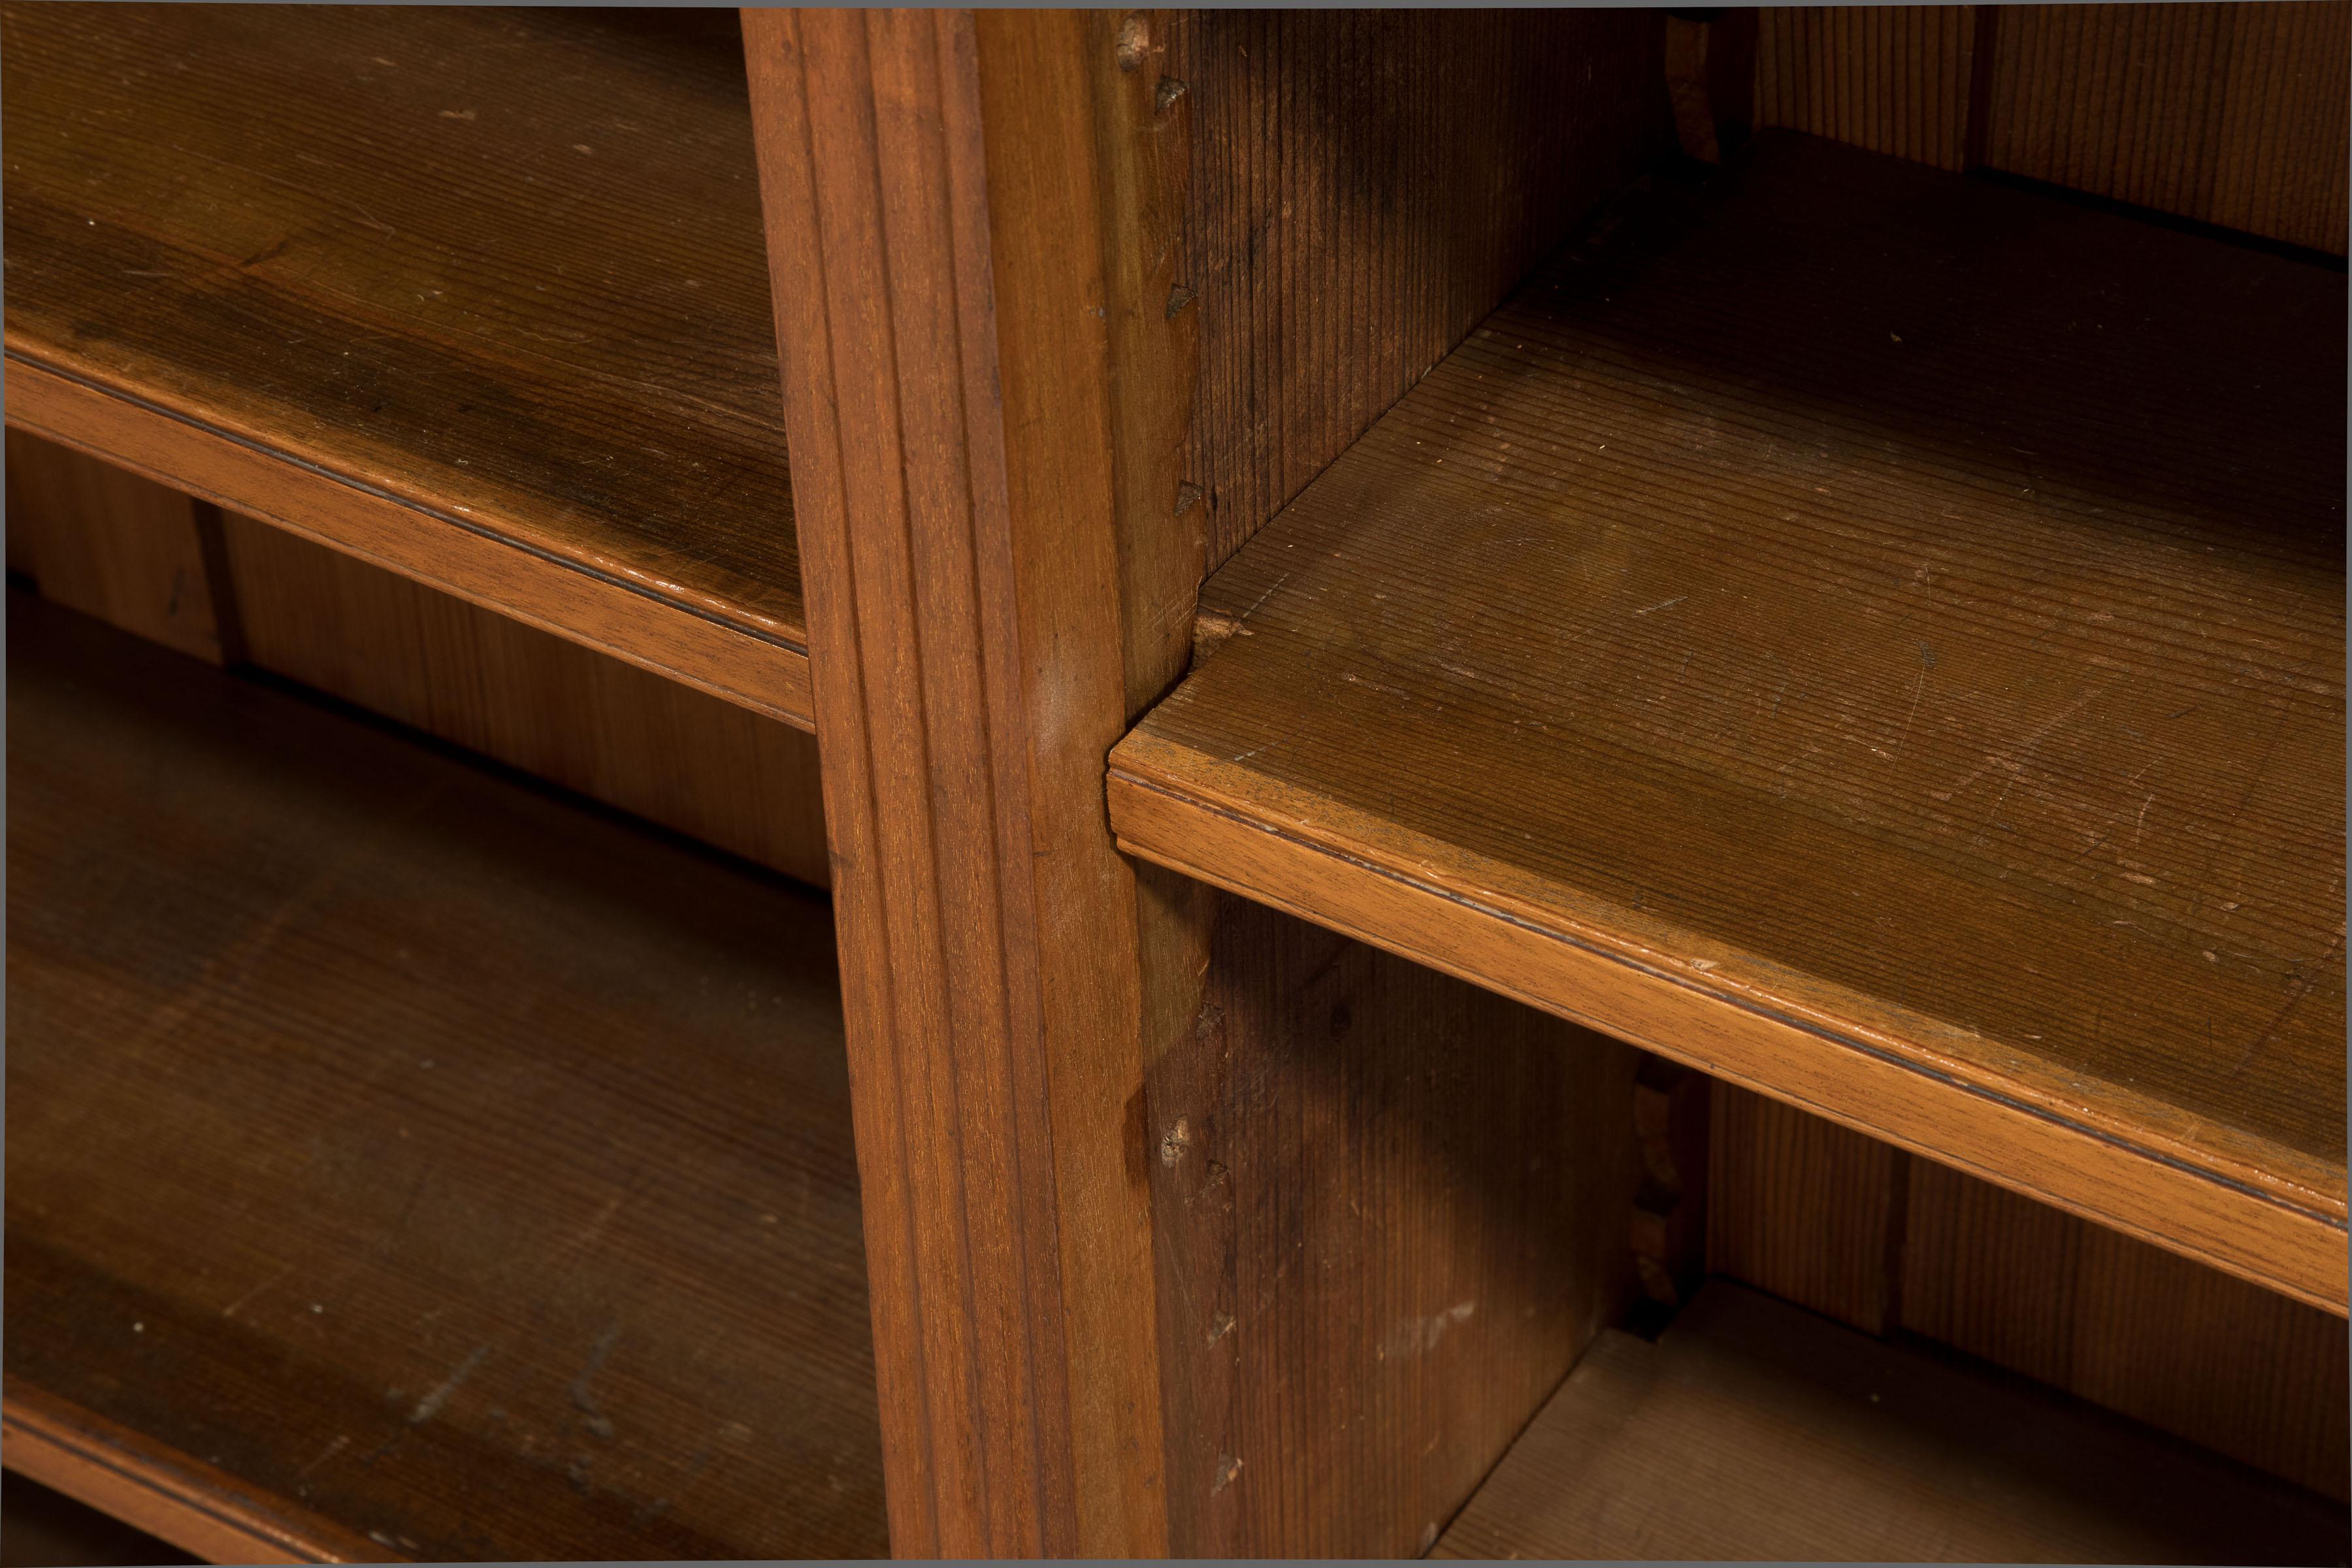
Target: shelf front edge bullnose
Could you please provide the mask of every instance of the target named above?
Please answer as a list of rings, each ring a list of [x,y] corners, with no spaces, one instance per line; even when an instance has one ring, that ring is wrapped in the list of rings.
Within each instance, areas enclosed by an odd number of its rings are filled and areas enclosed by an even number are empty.
[[[247,440],[45,366],[11,351],[6,361],[6,420],[17,428],[393,572],[804,731],[815,728],[803,640],[701,613],[625,579],[537,549],[483,525],[465,526],[393,496],[288,460]]]
[[[1356,938],[2154,1243],[2344,1316],[2347,1312],[2347,1235],[2340,1206],[2296,1205],[2252,1185],[2064,1121],[2051,1110],[1806,1023],[1707,992],[1642,963],[1413,877],[1407,868],[1377,866],[1202,799],[1136,766],[1150,742],[1134,736],[1113,757],[1108,807],[1123,851]]]

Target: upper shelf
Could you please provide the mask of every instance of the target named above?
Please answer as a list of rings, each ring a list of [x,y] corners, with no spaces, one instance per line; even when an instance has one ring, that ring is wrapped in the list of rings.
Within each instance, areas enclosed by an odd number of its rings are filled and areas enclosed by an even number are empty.
[[[16,4],[3,6],[8,419],[803,725],[810,723],[802,599],[747,95],[733,13]]]
[[[1625,200],[1408,395],[1205,588],[1201,640],[1216,650],[1111,756],[1111,817],[1129,850],[1360,936],[2340,1311],[2346,1307],[2343,520],[2346,300],[2342,274],[1815,141],[1780,135],[1702,187],[1666,178]]]

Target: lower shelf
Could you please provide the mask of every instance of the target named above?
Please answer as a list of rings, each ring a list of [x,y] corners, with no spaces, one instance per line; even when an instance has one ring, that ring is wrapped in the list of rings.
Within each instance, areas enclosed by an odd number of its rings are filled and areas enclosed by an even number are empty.
[[[250,1552],[473,1560],[853,1556],[887,1549],[855,1161],[829,910],[802,891],[282,690],[233,678],[15,594],[10,596],[5,1257],[8,1463],[103,1500],[199,1552],[243,1528]]]
[[[1653,1345],[1622,1332],[1604,1332],[1437,1545],[1433,1556],[1461,1558],[2294,1563],[2343,1563],[2348,1548],[2346,1509],[2141,1427],[2046,1392],[1894,1347],[1731,1283],[1715,1280]]]

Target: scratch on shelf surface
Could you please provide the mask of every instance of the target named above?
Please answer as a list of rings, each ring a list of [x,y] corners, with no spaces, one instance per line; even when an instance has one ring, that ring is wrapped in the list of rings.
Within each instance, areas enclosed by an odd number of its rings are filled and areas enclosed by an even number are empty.
[[[587,1417],[585,1425],[593,1435],[608,1439],[614,1436],[614,1424],[597,1406],[591,1391],[592,1381],[603,1368],[617,1342],[622,1331],[621,1323],[616,1320],[608,1325],[593,1344],[586,1363],[569,1386],[569,1394],[573,1405]]]
[[[446,1404],[448,1400],[490,1353],[491,1346],[485,1342],[470,1352],[447,1378],[423,1397],[409,1414],[407,1420],[410,1426],[420,1425],[433,1418]]]

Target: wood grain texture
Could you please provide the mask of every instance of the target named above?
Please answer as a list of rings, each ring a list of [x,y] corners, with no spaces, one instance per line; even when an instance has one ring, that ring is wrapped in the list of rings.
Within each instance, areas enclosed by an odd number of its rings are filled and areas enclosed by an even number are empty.
[[[1716,1084],[1717,1134],[1708,1173],[1717,1193],[1708,1260],[1716,1271],[1871,1333],[1910,1336],[1964,1352],[2341,1500],[2347,1485],[2346,1326],[2336,1317],[1727,1084]]]
[[[2347,186],[2352,186],[2352,7],[2338,0],[2264,0],[2252,4],[2000,6],[1983,137],[1984,160],[1990,167],[2340,256],[2347,252]]]
[[[1540,1013],[1244,900],[1219,895],[1202,1005],[1189,1036],[1154,1067],[1150,1093],[1165,1358],[1171,1363],[1168,1468],[1172,1544],[1179,1555],[1394,1558],[1425,1552],[1596,1333],[1619,1318],[1635,1292],[1627,1229],[1641,1176],[1632,1113],[1636,1052]]]
[[[1954,171],[1980,166],[2338,256],[2346,255],[2352,168],[2352,9],[2338,0],[2260,0],[2240,4],[1950,6],[1761,7],[1756,85],[1759,124],[1811,132]]]
[[[12,1473],[31,1478],[107,1515],[209,1562],[239,1563],[401,1560],[397,1552],[231,1476],[10,1378],[0,1402],[0,1448]],[[16,1556],[16,1521],[0,1521],[11,1539],[10,1556]],[[117,1561],[155,1561],[142,1554]]]
[[[10,568],[37,579],[44,597],[213,663],[223,663],[235,642],[234,617],[217,612],[213,574],[218,564],[217,518],[184,495],[12,428],[5,437],[6,520]],[[231,622],[226,645],[223,620]]]
[[[1712,1107],[1711,1197],[1707,1248],[1708,1268],[1867,1333],[1883,1334],[1894,1327],[1910,1156],[1889,1144],[1730,1084],[1716,1083]]]
[[[904,1552],[1414,1550],[1461,1500],[1603,1312],[1601,1275],[1627,1272],[1622,1194],[1605,1249],[1538,1256],[1488,1188],[1532,1192],[1516,1153],[1599,1163],[1570,1070],[1526,1045],[1569,1031],[1361,950],[1318,980],[1340,943],[1118,858],[1101,816],[1101,759],[1140,706],[1181,674],[1202,535],[1168,493],[1186,409],[1186,313],[1166,310],[1168,183],[1191,92],[1174,92],[1165,16],[748,14],[745,22],[779,262],[824,287],[778,295],[811,614],[869,1226],[895,1539]],[[1492,1113],[1456,1081],[1404,1070],[1407,1038],[1477,1040],[1491,1028],[1523,1045],[1494,1077],[1571,1116],[1475,1141]],[[1362,1036],[1389,1044],[1359,1063],[1328,1044],[1329,1016],[1285,1001],[1299,988],[1332,1003],[1363,989],[1401,1004]],[[1444,1354],[1381,1355],[1402,1319],[1444,1319]],[[1343,1128],[1345,1104],[1368,1111],[1347,1152],[1303,1142],[1290,1115]],[[1536,1236],[1584,1235],[1551,1192],[1528,1209]],[[1622,1087],[1609,1097],[1611,1148],[1627,1141]],[[1448,1373],[1466,1365],[1494,1384],[1478,1399]],[[1398,1247],[1369,1252],[1368,1229],[1385,1221]],[[1201,1127],[1211,1154],[1171,1161]]]
[[[2352,1467],[2346,1324],[2333,1316],[1923,1161],[1912,1173],[1902,1266],[1902,1324],[1906,1331],[1969,1352],[2208,1447],[2343,1501]]]
[[[1855,5],[1852,6],[1764,6],[1759,12],[1755,101],[1758,126],[1800,131],[1957,173],[1969,166],[1970,112],[1979,8],[1972,5]]]
[[[859,1220],[830,921],[821,900],[389,733],[20,597],[10,603],[5,1367],[10,1379],[369,1540],[375,1552],[464,1561],[876,1554],[886,1546]]]
[[[247,658],[249,662],[818,887],[830,883],[815,739],[804,731],[234,513],[221,518]]]
[[[1183,452],[1188,499],[1202,508],[1208,568],[1223,563],[1484,318],[1591,209],[1675,143],[1664,69],[1664,18],[1640,10],[1408,10],[1195,11],[1169,19],[1166,68],[1191,119],[1191,157],[1175,276],[1200,332],[1194,416]]]
[[[724,14],[76,5],[26,5],[5,11],[9,418],[233,509],[268,518],[646,663],[763,703],[796,682],[805,721],[805,651],[756,186],[739,50]]]
[[[1078,14],[747,11],[744,22],[772,251],[780,274],[809,284],[776,293],[803,547],[871,1270],[893,1540],[904,1555],[1152,1554],[1167,1548],[1148,1189],[1140,1112],[1144,1067],[1135,888],[1099,817],[1100,759],[1128,720],[1112,405],[1096,93],[1117,60],[1088,51],[1096,30]]]
[[[1605,1333],[1440,1544],[1435,1556],[1465,1558],[2287,1563],[2340,1562],[2347,1542],[2344,1510],[2078,1404],[1905,1353],[1754,1293],[1711,1285],[1653,1346],[1619,1332]]]
[[[9,425],[221,508],[245,514],[526,624],[804,729],[814,726],[805,650],[689,615],[620,584],[474,532],[420,529],[412,507],[346,487],[321,487],[267,453],[188,424],[151,419],[137,406],[22,362],[12,362],[7,379]]]
[[[2343,1068],[2343,289],[2328,271],[1785,134],[1703,189],[1660,182],[1569,251],[1412,393],[1204,590],[1204,616],[1241,628],[1112,755],[1112,822],[1129,848],[2342,1311],[2345,1300]]]

